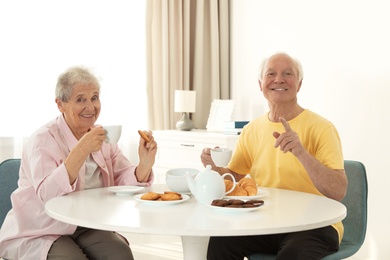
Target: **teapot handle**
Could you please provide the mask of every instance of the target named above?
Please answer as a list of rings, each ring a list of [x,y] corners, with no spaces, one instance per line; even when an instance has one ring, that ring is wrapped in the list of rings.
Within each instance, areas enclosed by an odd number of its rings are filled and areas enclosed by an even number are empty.
[[[234,176],[230,173],[226,173],[222,175],[223,180],[225,177],[226,176],[230,176],[232,178],[233,184],[232,188],[228,191],[225,192],[225,195],[231,192],[235,189],[236,183]]]

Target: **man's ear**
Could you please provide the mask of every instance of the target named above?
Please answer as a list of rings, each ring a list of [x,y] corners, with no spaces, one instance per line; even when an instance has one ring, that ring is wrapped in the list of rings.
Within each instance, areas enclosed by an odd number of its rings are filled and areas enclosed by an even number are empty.
[[[301,79],[299,83],[298,89],[297,92],[299,92],[302,84],[303,79]]]
[[[261,80],[259,78],[258,80],[259,86],[261,91],[263,91],[262,84]]]
[[[55,101],[60,112],[63,113],[64,108],[63,107],[63,102],[58,98],[56,98]]]

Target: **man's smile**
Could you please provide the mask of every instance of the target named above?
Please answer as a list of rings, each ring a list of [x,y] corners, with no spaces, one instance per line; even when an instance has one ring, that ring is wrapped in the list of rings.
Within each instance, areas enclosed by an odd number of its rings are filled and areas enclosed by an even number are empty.
[[[285,88],[271,88],[271,90],[278,91],[286,91],[289,89]]]

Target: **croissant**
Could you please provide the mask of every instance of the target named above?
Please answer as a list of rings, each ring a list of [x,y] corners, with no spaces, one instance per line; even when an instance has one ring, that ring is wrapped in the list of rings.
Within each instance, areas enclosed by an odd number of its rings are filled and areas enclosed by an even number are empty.
[[[225,192],[229,191],[233,186],[233,182],[230,180],[224,179],[225,185]]]
[[[236,185],[235,189],[231,192],[226,195],[233,196],[252,196],[256,195],[258,191],[256,182],[253,179],[249,178],[242,178]],[[233,185],[233,182],[229,180],[225,180],[225,188],[226,192],[230,190]]]
[[[232,196],[248,196],[248,194],[246,190],[240,186],[238,185],[236,185],[235,189],[230,193],[227,195]]]
[[[242,187],[247,191],[248,195],[248,196],[252,196],[256,195],[258,191],[256,183],[253,179],[249,178],[244,178],[239,181],[238,185]]]

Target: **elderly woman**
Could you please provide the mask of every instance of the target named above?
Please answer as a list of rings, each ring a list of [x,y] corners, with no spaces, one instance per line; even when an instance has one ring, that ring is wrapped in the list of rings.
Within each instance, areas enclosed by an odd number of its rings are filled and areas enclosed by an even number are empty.
[[[201,158],[204,165],[209,164],[219,173],[230,172],[239,180],[247,174],[261,186],[294,190],[318,195],[340,200],[345,196],[347,183],[344,167],[341,143],[336,129],[332,123],[319,115],[307,109],[302,108],[297,101],[297,96],[302,84],[303,73],[299,62],[284,53],[277,53],[264,61],[261,71],[259,81],[260,88],[269,105],[269,112],[255,119],[245,126],[241,134],[233,156],[227,168],[216,167],[210,156],[210,148],[205,148],[202,153]],[[341,222],[327,227],[300,232],[262,236],[222,237],[211,237],[208,249],[208,259],[241,259],[254,253],[267,253],[277,255],[276,259],[301,260],[308,259],[319,259],[338,250],[343,233],[343,226]]]
[[[23,150],[18,188],[11,197],[13,207],[8,214],[1,229],[0,238],[0,255],[7,259],[127,259],[134,259],[127,240],[115,232],[96,230],[63,223],[49,217],[45,212],[44,206],[47,201],[56,196],[60,196],[76,191],[87,189],[120,185],[138,185],[149,186],[153,181],[152,167],[155,161],[157,146],[151,132],[147,132],[150,142],[145,142],[141,137],[139,143],[139,165],[132,165],[122,153],[117,144],[110,144],[105,142],[106,137],[104,128],[95,125],[101,109],[100,96],[100,86],[97,78],[86,69],[81,67],[72,67],[59,76],[56,88],[56,104],[61,113],[59,117],[40,128],[30,137]]]

